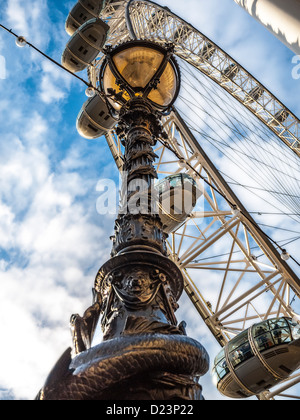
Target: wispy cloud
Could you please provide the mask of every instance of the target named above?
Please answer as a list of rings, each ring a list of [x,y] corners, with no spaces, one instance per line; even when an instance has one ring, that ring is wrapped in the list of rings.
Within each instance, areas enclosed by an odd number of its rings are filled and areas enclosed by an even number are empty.
[[[49,61],[44,61],[42,65],[42,72],[40,96],[41,100],[46,104],[50,104],[53,102],[58,102],[66,98],[72,81],[70,76],[65,73],[59,68],[53,64],[48,62]]]
[[[9,22],[14,30],[19,32],[20,35],[31,38],[33,43],[34,42],[45,45],[49,40],[49,35],[48,31],[50,28],[50,23],[48,17],[48,5],[47,0],[33,0],[26,2],[19,0],[8,0],[7,5],[5,9],[7,21]]]
[[[63,168],[57,172],[52,171],[51,157],[45,144],[50,140],[47,136],[49,127],[47,121],[35,113],[34,122],[25,118],[21,120],[25,128],[23,134],[15,138],[15,145],[2,156],[0,170],[1,187],[0,220],[0,317],[3,334],[8,338],[9,343],[2,352],[1,373],[1,386],[12,391],[17,399],[33,397],[60,352],[67,346],[69,341],[68,320],[71,313],[82,311],[89,302],[89,291],[92,286],[92,278],[98,268],[94,256],[101,260],[100,238],[108,237],[109,233],[96,226],[94,220],[95,205],[89,209],[79,198],[81,194],[87,194],[84,189],[87,185],[84,175],[80,175]]]
[[[17,399],[32,399],[62,351],[70,344],[68,325],[70,315],[75,312],[82,313],[90,303],[93,280],[100,265],[109,257],[110,245],[109,237],[113,228],[111,217],[101,218],[96,214],[97,182],[99,178],[117,177],[115,166],[104,139],[88,143],[77,136],[75,125],[77,114],[86,98],[80,94],[78,85],[74,85],[71,77],[26,48],[20,50],[15,47],[13,38],[6,34],[0,33],[0,52],[5,56],[7,65],[7,79],[0,82],[0,286],[0,314],[2,333],[5,340],[1,350],[0,375],[0,398],[9,395]],[[289,71],[284,50],[279,47],[278,59],[268,60],[273,51],[268,52],[269,38],[258,48],[258,35],[253,35],[250,18],[231,0],[191,0],[184,2],[177,0],[165,0],[164,4],[193,24],[240,60],[259,74],[265,68],[263,77],[279,89],[280,94],[296,107],[299,95],[293,99],[287,89]],[[66,15],[65,2],[40,0],[7,0],[2,17],[10,27],[59,59],[66,39],[63,24]],[[187,320],[189,334],[198,339],[209,349],[213,359],[219,347],[189,301],[183,296],[178,318]],[[207,399],[220,398],[208,375],[201,381]],[[213,273],[208,273],[204,280],[209,297],[213,295],[217,279]],[[226,166],[225,160],[219,164]]]
[[[16,399],[32,399],[42,385],[46,376],[59,355],[70,343],[68,324],[70,315],[74,312],[82,313],[90,303],[93,279],[103,259],[109,256],[109,238],[111,227],[106,231],[105,224],[97,220],[95,188],[100,174],[88,165],[96,162],[97,156],[77,134],[75,128],[76,112],[65,122],[61,113],[72,82],[71,77],[27,48],[20,50],[15,46],[13,37],[1,34],[2,45],[7,65],[7,79],[0,82],[1,101],[0,184],[0,313],[2,331],[7,340],[7,346],[1,351],[0,398],[9,395]],[[24,2],[13,0],[7,2],[6,17],[9,26],[41,47],[47,47],[51,34],[49,30],[55,23],[50,21],[47,1],[36,1]],[[88,159],[87,163],[79,165],[80,157],[81,152],[81,160]],[[105,153],[98,161],[106,160]],[[107,246],[101,246],[107,237]],[[89,197],[85,202],[81,197]]]

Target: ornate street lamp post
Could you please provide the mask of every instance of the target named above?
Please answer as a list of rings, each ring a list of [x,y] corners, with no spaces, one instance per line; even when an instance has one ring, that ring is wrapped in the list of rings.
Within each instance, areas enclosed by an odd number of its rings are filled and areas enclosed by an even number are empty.
[[[196,341],[186,336],[184,322],[178,325],[175,314],[178,307],[178,301],[183,291],[183,278],[178,266],[167,257],[166,238],[156,205],[157,197],[153,187],[157,174],[153,163],[156,157],[153,148],[163,133],[159,117],[172,106],[178,95],[180,87],[180,73],[178,65],[172,54],[172,46],[163,47],[150,42],[133,41],[105,51],[106,57],[100,73],[100,83],[113,117],[119,122],[117,130],[125,148],[122,191],[119,215],[116,221],[111,259],[100,268],[96,278],[94,292],[95,298],[93,306],[87,310],[83,317],[77,315],[70,318],[74,344],[72,358],[70,349],[64,354],[50,375],[38,399],[101,400],[202,400],[202,389],[198,382],[199,377],[208,372],[209,358],[204,348]],[[95,329],[100,317],[103,333],[103,341],[99,346],[91,347]]]

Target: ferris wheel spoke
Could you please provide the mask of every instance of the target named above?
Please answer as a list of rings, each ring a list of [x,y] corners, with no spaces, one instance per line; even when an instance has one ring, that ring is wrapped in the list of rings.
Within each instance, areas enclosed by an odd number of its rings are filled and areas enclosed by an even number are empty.
[[[206,187],[206,191],[203,195],[205,202],[213,211],[205,213],[195,212],[181,229],[176,232],[174,236],[179,240],[175,259],[183,270],[190,273],[188,279],[194,278],[199,279],[186,286],[186,290],[191,299],[198,308],[200,313],[205,313],[215,331],[218,329],[218,323],[219,309],[223,311],[234,308],[231,314],[226,314],[226,319],[244,309],[245,313],[241,330],[245,328],[246,322],[254,320],[260,320],[265,317],[281,314],[291,316],[291,312],[288,304],[284,298],[285,294],[290,296],[291,292],[290,286],[274,261],[261,245],[260,241],[257,242],[252,226],[245,220],[235,220],[230,210],[220,210],[220,198],[216,198],[215,189],[209,188],[209,194]],[[199,276],[203,277],[207,271],[212,272],[223,272],[223,276],[219,282],[220,292],[215,299],[214,303],[210,297],[204,298],[206,287],[200,283]],[[226,246],[224,250],[229,248],[231,243],[231,252],[226,255],[227,259],[222,261],[214,259],[213,244],[219,242],[213,239],[221,239],[226,236]],[[255,309],[255,300],[259,301],[264,295],[273,296],[270,303],[265,302],[266,312],[262,315],[259,309]],[[210,229],[227,219],[227,223],[232,223],[232,229],[228,229],[223,236],[219,226],[213,233],[207,234]],[[249,281],[245,278],[250,275],[256,275],[256,286],[251,288],[244,294],[239,294],[239,288],[244,290]],[[191,220],[198,225],[198,237],[192,236],[189,231]],[[206,230],[205,235],[201,223],[210,216],[213,218]],[[243,259],[236,259],[232,256],[236,253],[243,255]],[[214,316],[207,315],[207,310],[213,310]],[[207,257],[204,251],[210,251],[212,258]],[[264,255],[258,258],[254,256],[254,252]],[[212,176],[207,177],[211,184],[214,180]],[[232,274],[239,274],[238,278],[231,278]],[[235,226],[243,226],[238,231]],[[250,308],[254,313],[249,314]],[[220,189],[223,187],[215,183]],[[174,240],[173,242],[173,256],[174,254]],[[276,289],[279,283],[280,289]],[[218,331],[224,331],[220,327]],[[254,277],[251,281],[253,286]],[[257,290],[256,295],[252,293]],[[231,286],[227,290],[227,285]],[[275,281],[271,282],[274,277]]]
[[[254,323],[280,316],[294,317],[295,313],[291,306],[292,301],[299,307],[300,279],[280,256],[277,249],[255,222],[230,187],[230,183],[244,184],[230,174],[226,175],[215,167],[202,148],[202,141],[214,146],[217,158],[225,155],[228,162],[246,173],[247,164],[251,161],[251,178],[246,189],[259,198],[258,188],[268,190],[273,197],[269,201],[276,210],[285,213],[297,214],[299,209],[297,200],[299,187],[300,123],[296,116],[238,63],[201,33],[165,8],[144,0],[130,1],[129,11],[132,27],[138,39],[151,39],[158,43],[174,42],[176,54],[183,62],[183,91],[180,110],[185,120],[175,108],[170,115],[163,117],[162,124],[167,139],[157,145],[155,152],[158,156],[155,166],[160,178],[182,174],[190,175],[196,182],[201,195],[194,210],[188,215],[186,221],[170,233],[167,245],[169,256],[179,267],[183,275],[186,294],[218,342],[223,346]],[[121,16],[109,36],[113,45],[131,39],[124,15],[128,1],[122,1],[119,7],[123,8],[123,12],[116,10]],[[119,170],[123,167],[122,145],[113,129],[106,138]],[[109,2],[103,13],[112,16]],[[266,392],[265,399],[273,398],[272,394]],[[269,141],[269,133],[278,141]],[[276,395],[284,394],[285,386]],[[275,201],[280,197],[280,205]],[[290,189],[285,186],[287,181]]]
[[[176,114],[172,114],[165,118],[164,127],[169,136],[167,143],[157,147],[156,152],[159,156],[158,167],[160,175],[170,175],[188,172],[200,181],[199,175],[207,180],[207,184],[198,182],[202,194],[201,209],[196,208],[181,227],[171,234],[168,244],[170,256],[180,268],[184,276],[186,293],[219,342],[224,344],[235,334],[244,330],[249,323],[274,316],[293,316],[289,303],[293,293],[299,289],[298,284],[291,284],[290,272],[287,272],[281,259],[274,259],[274,255],[262,242],[259,233],[247,219],[240,214],[234,214],[227,201],[223,199],[223,194],[234,202],[235,197],[229,186],[219,180],[218,175],[209,169],[199,147]],[[114,140],[114,151],[119,162],[123,157],[117,154],[121,151],[116,136],[110,135]],[[213,278],[213,291],[207,286],[206,273]],[[177,162],[172,155],[172,150],[176,153]],[[262,314],[261,308],[262,304],[265,309]],[[181,146],[184,142],[186,147]]]
[[[229,303],[213,315],[213,319],[218,319],[221,324],[224,320],[229,318],[233,315],[237,313],[251,302],[253,306],[253,302],[271,289],[275,287],[277,283],[281,281],[281,277],[276,279],[277,273],[273,273],[265,280],[263,280],[247,290]]]
[[[186,22],[166,9],[145,0],[137,0],[130,3],[130,16],[133,28],[140,39],[153,39],[157,42],[167,42],[174,41],[177,55],[204,73],[221,86],[246,107],[283,141],[290,148],[300,156],[299,126],[300,122],[282,103],[235,61],[210,40]],[[110,19],[114,22],[111,26],[110,37],[110,43],[115,44],[130,39],[130,37],[124,16],[124,10],[127,6],[128,0],[118,2],[108,2],[102,13],[102,19]]]
[[[139,36],[144,39],[154,39],[158,42],[167,42],[174,41],[176,54],[218,83],[262,121],[273,131],[293,150],[300,155],[299,146],[299,120],[263,86],[235,61],[210,40],[186,22],[182,21],[178,16],[159,6],[144,0],[138,0],[130,3],[130,15],[134,29]]]
[[[300,382],[300,371],[299,371],[295,373],[297,374],[292,375],[286,380],[284,381],[271,392],[267,391],[263,396],[265,400],[271,400],[278,396],[279,397],[289,398],[294,400],[298,400],[300,399],[299,395],[295,394],[292,394],[293,390],[295,390],[295,386],[297,386]],[[289,395],[284,392],[288,390],[290,391]]]

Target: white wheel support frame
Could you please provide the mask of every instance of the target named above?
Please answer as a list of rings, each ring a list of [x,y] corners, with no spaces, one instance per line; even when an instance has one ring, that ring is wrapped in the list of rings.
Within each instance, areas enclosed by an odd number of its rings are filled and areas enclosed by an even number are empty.
[[[159,156],[157,172],[165,176],[183,172],[192,175],[198,182],[203,194],[202,212],[195,211],[181,228],[171,234],[168,243],[170,258],[174,260],[183,273],[186,293],[217,341],[223,346],[236,335],[255,323],[273,317],[287,316],[295,317],[290,304],[293,295],[300,299],[300,280],[287,263],[282,260],[278,252],[249,214],[210,160],[176,110],[162,120],[169,140],[158,146],[156,152]],[[300,157],[300,121],[263,86],[235,61],[210,40],[180,18],[154,3],[144,0],[108,2],[101,15],[111,26],[108,44],[115,45],[132,38],[132,30],[138,39],[149,39],[159,43],[175,42],[175,54],[203,73],[227,91],[273,131],[280,139]],[[106,139],[119,170],[122,168],[122,147],[114,130],[107,134]],[[261,399],[272,399],[300,382],[300,374],[296,374],[274,392],[267,392],[260,396]],[[98,82],[97,75],[103,59],[101,55],[88,70],[89,79],[95,86]],[[207,253],[222,241],[226,241],[227,253],[218,260],[213,254],[211,259]],[[218,281],[213,279],[214,294],[210,292],[211,286],[205,281],[206,275],[212,272],[222,273]],[[242,212],[234,212],[228,203],[234,204]],[[130,12],[130,22],[126,21],[126,10]],[[259,261],[253,254],[253,248],[260,256]],[[300,398],[290,395],[284,394],[292,398]],[[203,178],[208,182],[203,185]]]

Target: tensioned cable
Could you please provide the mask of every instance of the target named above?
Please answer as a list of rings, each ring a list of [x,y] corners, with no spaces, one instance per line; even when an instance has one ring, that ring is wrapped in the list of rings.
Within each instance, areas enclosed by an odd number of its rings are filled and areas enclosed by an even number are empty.
[[[213,87],[211,81],[208,85],[201,80],[188,68],[186,63],[183,63],[190,77],[193,77],[199,86],[203,87],[207,93],[208,102],[205,103],[205,106],[211,106],[212,98],[211,93],[217,95],[219,102],[213,101],[214,106],[222,111],[220,118],[222,123],[243,138],[246,137],[245,140],[248,140],[244,133],[240,131],[240,127],[246,130],[249,130],[249,124],[254,125],[253,117],[252,119],[247,118],[247,124],[242,124],[241,117],[245,120],[245,116],[241,114],[241,108],[236,108],[237,102],[235,100],[230,103],[227,102],[227,98],[222,89],[223,96],[220,98],[220,92],[216,93],[216,87],[214,83]],[[279,160],[277,155],[271,152],[269,142],[264,141],[263,145],[260,137],[257,137],[256,131],[258,131],[263,135],[270,136],[270,130],[266,127],[257,121],[254,132],[252,132],[260,142],[260,150],[265,150],[267,153],[266,157],[272,156],[278,160],[278,164],[282,162],[282,159]],[[282,142],[276,136],[275,138],[281,146],[280,153],[285,153],[285,156],[288,158],[289,164],[285,169],[289,170],[291,166],[291,156],[287,156],[287,148],[283,146]],[[194,82],[193,84],[190,79],[185,82],[193,89],[193,92],[197,91],[203,98],[203,91],[199,91]],[[228,124],[223,118],[227,114],[232,125]],[[229,112],[233,107],[236,112],[236,115]],[[298,190],[300,180],[297,177],[297,190]],[[299,168],[299,161],[298,159],[294,161]],[[222,108],[223,102],[229,107]],[[202,107],[202,111],[206,112],[206,109]],[[236,121],[236,124],[233,120],[233,117]],[[201,76],[198,72],[197,76]],[[214,115],[214,119],[216,122],[216,118]],[[268,150],[264,149],[266,146]],[[290,176],[294,179],[293,175]],[[238,114],[238,120],[236,117]],[[274,147],[273,143],[271,147]],[[294,154],[292,158],[295,158]],[[214,112],[216,111],[214,107]]]
[[[274,208],[281,211],[280,213],[274,213],[256,212],[248,212],[251,214],[258,214],[258,215],[262,214],[266,214],[283,215],[290,217],[293,220],[299,222],[292,216],[298,216],[299,218],[299,213],[287,213],[278,207],[274,205],[271,206],[274,207]],[[250,190],[249,190],[250,192],[269,204],[270,204],[267,200],[256,193]],[[222,149],[219,149],[215,144],[214,146],[222,153]],[[233,163],[237,163],[236,162],[232,160],[233,159],[229,157],[229,161],[230,159]],[[182,114],[185,115],[184,112],[181,111]],[[243,188],[247,189],[249,188],[245,187]],[[199,133],[202,134],[203,136],[203,133]],[[240,167],[241,166],[237,165],[238,166]],[[241,169],[243,168],[239,168]]]
[[[235,141],[235,147],[227,143],[227,146],[233,151],[239,154],[237,158],[240,158],[242,152],[247,160],[243,159],[247,163],[249,158],[255,166],[253,167],[257,169],[257,174],[253,170],[251,175],[252,177],[256,175],[257,179],[264,175],[262,180],[268,185],[270,190],[273,186],[273,181],[276,181],[276,187],[278,188],[278,192],[286,193],[286,197],[290,199],[284,201],[293,208],[295,202],[291,201],[291,196],[299,197],[298,193],[299,189],[293,191],[296,193],[291,195],[285,185],[289,180],[293,180],[298,183],[299,182],[298,178],[293,177],[293,175],[286,173],[282,166],[280,166],[280,162],[269,162],[271,157],[273,161],[273,156],[267,151],[263,156],[262,153],[264,149],[260,144],[259,150],[259,154],[258,151],[252,149],[252,145],[247,135],[243,136],[242,140],[239,145]],[[245,152],[236,148],[245,146],[245,142],[249,144]],[[285,175],[289,175],[288,179],[284,178]],[[236,140],[230,136],[230,139]],[[239,136],[237,136],[237,141],[239,140]],[[290,184],[290,188],[292,188],[292,184]],[[298,204],[296,201],[296,205]]]
[[[278,226],[274,226],[261,223],[257,223],[261,226],[262,226],[274,229],[288,232],[293,233],[295,233],[300,235],[300,232],[298,231],[293,230],[279,227]]]
[[[289,195],[289,196],[298,198],[298,195],[294,195],[283,192],[276,191],[272,190],[267,190],[263,188],[251,186],[250,185],[246,185],[236,182],[228,182],[228,184],[230,184],[240,186],[244,188],[257,190],[266,192],[271,193],[273,193],[281,195]],[[224,177],[225,176],[227,176],[227,174],[223,172]],[[220,171],[221,172],[222,174],[222,171]]]
[[[63,70],[67,72],[74,77],[86,85],[86,86],[91,87],[96,91],[98,91],[98,93],[103,94],[97,88],[90,83],[85,80],[69,70],[48,55],[46,54],[31,43],[24,38],[19,36],[12,31],[12,30],[7,28],[3,25],[0,22],[0,27],[18,39],[22,38],[26,44],[27,45],[32,48],[40,54],[51,62],[59,67]]]
[[[213,86],[211,92],[214,93],[218,85],[210,79],[201,73],[198,70],[197,74],[193,68],[185,62],[181,63],[192,78],[193,77],[202,87],[204,81],[209,82],[208,86],[210,87]],[[244,114],[249,115],[250,111],[244,107],[237,109],[235,105],[241,105],[235,100],[229,104],[227,103],[230,107],[225,110],[228,112],[234,107],[238,112],[239,118],[242,109]],[[264,125],[260,125],[256,124],[256,129],[261,131],[263,126],[264,132],[270,135],[270,129]],[[223,96],[222,97],[222,101],[226,101],[228,97],[228,93],[222,88],[218,90],[222,92]],[[276,138],[279,144],[282,146],[282,142],[276,134]],[[201,74],[203,80],[199,81],[200,74]],[[220,104],[216,104],[219,108],[222,103],[221,101]],[[241,124],[240,118],[238,121],[238,124]],[[235,117],[235,114],[233,112],[232,117]],[[254,119],[250,120],[253,124]],[[207,83],[203,85],[207,87]],[[255,119],[256,123],[259,120]],[[192,87],[194,90],[194,83]],[[252,98],[249,96],[249,100]],[[225,111],[224,107],[222,110]],[[274,135],[273,131],[271,134]],[[218,94],[218,95],[220,99],[220,95]],[[282,149],[283,151],[286,149]],[[293,156],[294,158],[297,156]]]
[[[255,223],[255,227],[259,230],[275,245],[277,249],[280,249],[283,253],[285,250],[282,245],[275,241],[268,235]],[[232,203],[217,189],[204,178],[205,177],[200,176],[207,184],[221,195],[229,204],[232,208]],[[291,258],[299,267],[300,265],[300,264],[291,254]],[[253,224],[253,221],[249,219],[246,215],[244,215],[247,219],[249,222]],[[191,169],[195,172],[194,168],[190,165],[189,165]],[[299,213],[297,213],[293,215],[295,215],[299,216]],[[276,213],[281,215],[283,214],[281,213]],[[197,173],[198,176],[201,174]],[[257,213],[253,213],[251,214],[255,214]],[[188,164],[188,162],[185,163]]]
[[[212,184],[203,176],[187,161],[186,160],[186,164],[193,172],[216,192],[222,197],[223,197],[230,206],[232,208],[234,208],[235,204],[230,201],[221,191]],[[279,243],[274,240],[261,229],[256,222],[255,222],[250,218],[242,212],[240,213],[258,230],[266,237],[279,249],[283,252],[287,251],[279,244]],[[178,152],[171,147],[167,142],[161,139],[159,141],[168,149],[173,153],[174,153],[178,160],[180,161],[182,160],[182,156],[180,156]],[[293,256],[289,256],[299,267],[300,265],[300,264]]]
[[[269,212],[254,212],[249,211],[249,214],[264,215],[280,215],[289,217],[292,220],[298,223],[298,220],[294,218],[296,217],[294,216],[299,216],[299,213],[288,213],[284,212],[278,207],[274,205],[271,206],[278,210],[281,210],[281,213]],[[263,200],[266,201],[265,198],[262,197],[256,193],[252,191],[252,187],[247,186],[237,183],[237,185],[241,185],[243,188],[247,190],[251,193]],[[233,180],[233,178],[225,174],[221,171],[219,172],[224,175],[229,179]],[[226,182],[230,183],[230,181],[228,181]]]
[[[291,209],[298,211],[299,207],[298,201],[296,199],[299,197],[299,179],[291,173],[285,174],[285,167],[283,171],[277,166],[280,165],[281,159],[276,163],[276,167],[272,166],[271,164],[267,165],[268,169],[275,171],[275,172],[269,174],[269,178],[273,177],[275,180],[278,174],[287,175],[293,180],[295,181],[294,190],[293,194],[285,187],[286,179],[277,179],[278,185],[282,188],[277,192],[274,188],[273,183],[269,184],[269,191],[274,191],[273,195],[278,199],[275,194],[280,194],[285,196],[285,202],[287,206]],[[218,119],[220,128],[222,123],[233,131],[231,132],[237,134],[237,139],[240,140],[239,134],[241,134],[242,138],[247,140],[247,136],[242,133],[240,133],[240,129],[234,125],[233,128],[220,116]],[[265,149],[266,153],[266,158],[269,160],[271,156],[278,160],[278,156],[274,155],[272,156],[272,151]],[[198,130],[193,126],[191,126],[191,129],[198,132],[202,135],[208,137],[208,134],[203,132],[204,129]],[[266,161],[262,162],[254,158],[259,166],[260,164],[262,167],[266,166]],[[209,111],[202,106],[201,110],[213,118]],[[289,164],[286,166],[286,170],[292,170],[292,167],[291,160],[289,160]],[[212,144],[216,147],[215,141],[217,141],[215,137],[213,138],[211,137]],[[246,152],[248,158],[252,158],[251,154],[252,150]],[[211,99],[211,92],[209,92],[210,97],[210,101],[207,101],[205,105],[210,105]],[[287,151],[283,147],[279,156],[280,156]],[[197,103],[196,98],[193,102],[193,107],[197,107]],[[198,90],[194,83],[192,86],[194,90]],[[296,166],[299,166],[299,161],[295,159]],[[232,149],[232,145],[224,144],[226,146]],[[239,153],[246,153],[237,149],[236,151]],[[224,109],[221,108],[222,114],[226,113]],[[214,104],[220,108],[220,104],[216,103]],[[226,155],[223,149],[219,151]],[[230,137],[233,141],[235,140],[231,134]],[[266,141],[266,147],[270,147],[268,143]],[[213,132],[213,128],[214,127],[210,126],[211,131]],[[245,169],[240,166],[240,169],[244,170]],[[204,123],[208,124],[203,118]],[[260,169],[261,173],[261,166],[256,169]],[[228,136],[228,133],[225,132],[225,135]],[[213,121],[216,122],[216,117],[214,116],[215,120]],[[261,144],[259,149],[262,150]],[[202,98],[203,96],[203,92],[201,92]],[[294,166],[293,170],[297,170]],[[256,181],[260,181],[259,177]],[[294,214],[299,215],[299,212]],[[253,118],[251,122],[253,125]],[[261,130],[260,126],[257,128]],[[184,97],[183,100],[187,100]],[[231,157],[227,155],[229,159]],[[236,161],[234,163],[238,165]],[[191,110],[189,106],[189,111]],[[296,201],[292,201],[295,199]],[[222,103],[222,101],[219,102]],[[199,117],[199,115],[196,116]]]
[[[289,191],[285,189],[284,191],[278,191],[272,190],[273,185],[272,184],[268,187],[270,192],[274,191],[273,194],[280,194],[286,196],[286,198],[290,199],[291,198],[296,198],[299,196],[295,194],[294,195],[289,193]],[[205,132],[198,130],[191,126],[192,130],[197,132],[202,135],[207,139],[208,139],[209,136],[211,138],[211,144],[215,146],[216,148],[215,142],[218,142],[221,146],[223,142],[221,142],[214,137],[214,138],[207,135]],[[240,167],[243,171],[245,170],[242,166],[236,162],[238,161],[233,161],[236,165]],[[287,205],[295,209],[292,203],[288,200]],[[232,160],[224,151],[222,148],[221,152],[225,155],[231,160]],[[231,150],[235,150],[236,149],[231,148],[233,147],[223,143],[223,145],[225,145],[231,149]],[[242,151],[236,150],[239,154],[240,153],[244,153]],[[266,191],[266,188],[262,190]]]
[[[273,166],[271,161],[267,165],[265,160],[264,162],[265,166],[269,169],[276,170],[276,172],[272,174],[273,178],[277,180],[278,183],[286,193],[287,197],[291,198],[289,192],[285,187],[286,179],[279,179],[278,174],[289,175],[290,180],[294,180],[296,184],[294,186],[295,197],[300,197],[297,194],[299,190],[299,185],[300,180],[293,175],[292,173],[288,174],[284,171],[290,171],[292,168],[291,161],[289,155],[289,163],[284,169],[280,170],[280,166],[282,162],[282,159],[278,159],[278,155],[276,156],[272,151],[268,142],[265,142],[264,145],[260,144],[260,151],[264,150],[264,147],[269,148],[269,150],[265,149],[265,158],[269,160],[271,156],[277,159],[276,168]],[[215,94],[215,86],[208,93],[206,85],[202,83],[201,87],[205,89],[207,93],[206,99],[208,99],[205,105],[210,107],[212,102],[215,104],[214,113],[217,112],[215,108],[219,108],[222,112],[222,114],[219,118],[214,116],[214,122],[218,123],[223,124],[232,130],[232,134],[236,134],[238,140],[244,139],[242,140],[248,141],[247,136],[243,133],[240,132],[240,128],[235,125],[237,124],[233,122],[231,116],[228,118],[232,124],[230,126],[227,121],[225,121],[223,117],[228,113],[228,109],[221,108],[220,104],[223,104],[224,98],[217,94],[219,99],[223,99],[217,102],[212,99],[212,93]],[[261,165],[261,161],[251,154],[253,155],[253,150],[249,149],[246,153],[247,158],[251,158],[259,164]],[[191,84],[191,81],[189,81],[185,83],[187,84],[199,93],[200,93],[195,84]],[[200,107],[201,111],[212,117],[210,113],[204,107]],[[232,146],[227,144],[228,147],[234,150],[238,153],[245,153],[241,150],[233,149]],[[286,148],[282,147],[280,151],[280,156],[286,152]],[[193,107],[197,107],[197,101],[195,96],[193,102]],[[196,78],[193,73],[190,72],[190,76],[194,77],[194,78],[199,84],[199,79]],[[293,202],[289,201],[290,206],[297,205],[298,207],[298,203]],[[270,129],[268,133],[265,132],[261,134],[270,135]],[[260,130],[262,130],[261,126],[257,125],[256,126]],[[230,137],[232,141],[236,140],[231,135]],[[253,136],[257,136],[257,134],[254,130]],[[242,141],[239,147],[244,146]],[[242,117],[239,112],[237,115],[241,118]],[[185,101],[187,101],[187,98],[181,98]],[[203,98],[203,91],[201,91],[201,95]],[[248,120],[253,125],[253,118],[252,121]],[[231,109],[234,104],[230,104]],[[296,161],[297,166],[300,161]],[[240,125],[241,121],[236,122]],[[249,130],[248,126],[245,127]],[[191,95],[190,91],[189,93],[190,97]],[[292,189],[294,187],[291,185]],[[210,127],[212,130],[214,129]],[[259,140],[261,141],[261,137]],[[268,128],[264,127],[266,129]]]
[[[268,190],[263,188],[255,187],[250,187],[248,188],[260,189],[273,194],[277,194],[285,196],[286,202],[292,208],[296,209],[296,207],[293,207],[299,203],[292,203],[290,199],[299,198],[299,195],[296,193],[291,195],[288,190],[282,186],[283,190],[281,191],[276,191],[271,183]],[[190,126],[192,130],[206,137],[206,138],[210,137],[213,142],[218,142],[221,146],[222,144],[237,153],[245,156],[250,159],[251,157],[249,153],[247,154],[241,150],[234,148],[222,141],[222,142],[214,137],[209,136],[202,130],[198,130],[194,127]],[[187,102],[190,107],[193,103],[192,101],[188,101],[184,98],[181,99],[185,102]],[[271,167],[266,164],[267,169],[274,170],[276,168]],[[261,162],[259,160],[253,159],[257,161],[256,167],[259,163],[261,166]],[[234,162],[238,166],[240,166],[240,169],[245,170],[241,166]],[[244,185],[238,183],[236,184],[242,186]],[[222,151],[225,156],[225,153],[222,149]],[[286,174],[282,172],[283,176]],[[278,168],[278,174],[280,171]],[[259,167],[256,168],[259,170]]]
[[[263,215],[276,215],[295,216],[300,214],[296,213],[298,214],[292,213],[286,213],[288,214],[283,213],[267,212],[249,212],[249,214],[255,214],[260,216]]]
[[[266,234],[263,230],[259,228],[260,231],[266,235],[269,239],[270,240],[275,244],[277,248],[282,249],[280,250],[284,251],[282,247],[271,238],[267,235]],[[289,192],[285,189],[285,193],[290,197],[290,196]],[[291,257],[293,260],[294,261],[300,266],[300,264],[292,257]],[[252,224],[253,222],[246,217],[248,219]],[[195,106],[195,102],[193,102],[193,106]],[[295,214],[299,216],[299,213],[295,213]],[[191,165],[190,164],[191,169],[192,169],[194,170],[195,169],[191,167]],[[195,89],[195,87],[193,84],[193,89]],[[233,204],[229,202],[230,206],[231,205]],[[220,194],[220,191],[217,192]],[[228,201],[226,198],[225,196],[226,201]],[[296,179],[297,181],[298,183],[298,179]],[[211,183],[210,186],[212,187]],[[205,178],[204,181],[206,181]],[[298,197],[297,194],[296,197]],[[222,192],[221,195],[222,197]],[[224,194],[223,197],[224,199]],[[292,204],[291,202],[290,205]],[[274,167],[273,169],[275,169]],[[190,108],[189,109],[190,111]],[[199,174],[198,175],[199,177]],[[203,180],[203,177],[202,178]]]
[[[201,263],[201,262],[213,259],[231,255],[231,253],[227,252],[229,253],[224,253],[217,255],[207,257],[199,259],[192,261],[193,264]],[[278,242],[284,242],[281,246],[285,246],[289,244],[298,240],[300,240],[300,236],[298,236],[288,240],[288,242],[285,242],[287,240],[282,240]],[[242,250],[241,250],[237,250],[232,252],[232,254],[244,253],[243,252]],[[257,246],[252,246],[251,245],[250,250],[258,249],[261,247]],[[256,256],[256,258],[259,258],[265,254],[263,254],[259,256]]]
[[[233,208],[235,207],[235,204],[230,201],[222,192],[211,183],[194,168],[190,163],[186,161],[186,164],[193,172],[216,192],[226,200],[229,205]],[[244,213],[241,210],[241,214],[258,230],[275,245],[279,249],[283,252],[287,251],[261,229],[256,222],[255,222]],[[177,151],[172,148],[165,140],[159,139],[160,143],[165,147],[174,153],[175,155],[178,159],[181,162],[182,158]],[[300,266],[300,264],[294,257],[290,256],[291,259],[299,266]]]

